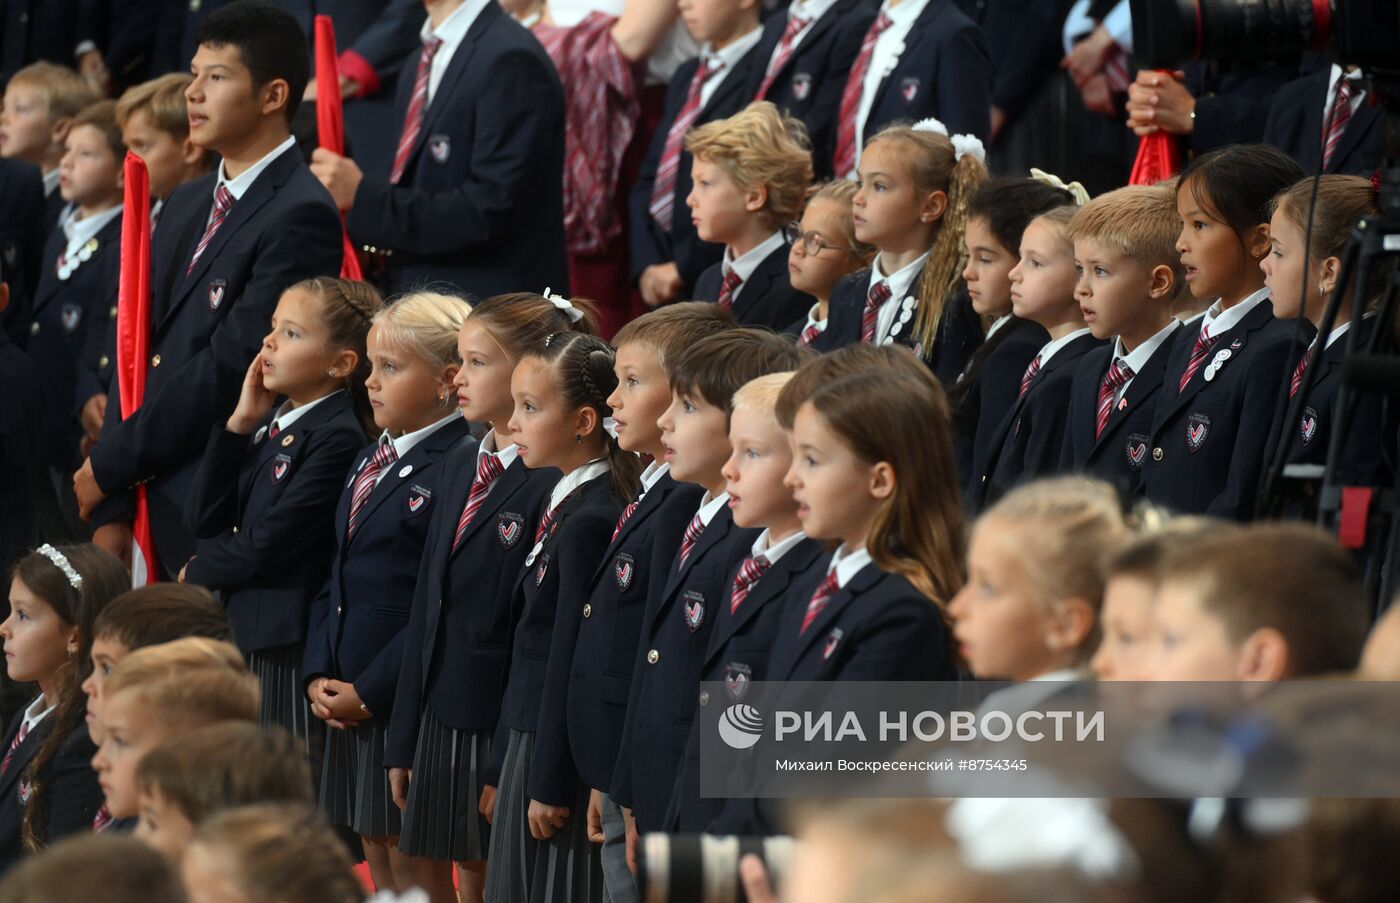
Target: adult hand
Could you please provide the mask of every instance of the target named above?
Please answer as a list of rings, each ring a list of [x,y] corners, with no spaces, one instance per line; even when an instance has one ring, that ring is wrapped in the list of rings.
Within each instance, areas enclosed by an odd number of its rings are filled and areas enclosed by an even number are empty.
[[[93,544],[112,554],[121,560],[127,568],[131,569],[133,537],[131,525],[124,521],[115,521],[95,528],[92,538]]]
[[[107,394],[100,393],[92,396],[85,402],[80,414],[80,419],[86,438],[95,443],[100,437],[102,431],[108,397]]]
[[[644,302],[651,307],[658,307],[676,299],[684,285],[676,264],[672,262],[648,266],[642,273],[639,282],[639,286]]]
[[[1080,87],[1081,97],[1086,108],[1091,112],[1110,117],[1115,117],[1118,112],[1111,87],[1105,74],[1100,73],[1091,77]]]
[[[90,520],[94,509],[109,497],[97,483],[93,472],[90,458],[86,458],[78,471],[74,474],[73,481],[74,490],[79,506],[79,513],[81,518],[86,521]]]
[[[357,190],[363,179],[363,173],[353,159],[336,154],[323,148],[318,148],[313,151],[310,167],[311,171],[325,186],[340,210],[345,211],[352,207]]]
[[[1129,88],[1127,105],[1128,125],[1141,137],[1161,130],[1170,134],[1189,135],[1194,131],[1194,113],[1196,100],[1181,82],[1184,77],[1182,72],[1165,73],[1145,70],[1139,72],[1136,80]]]
[[[1076,85],[1080,87],[1092,76],[1102,71],[1109,55],[1117,44],[1103,25],[1099,24],[1088,36],[1078,42],[1060,62],[1061,68],[1067,71]]]
[[[96,50],[88,50],[77,58],[77,67],[79,72],[88,83],[90,87],[103,97],[107,97],[111,91],[111,78],[110,73],[100,52]]]

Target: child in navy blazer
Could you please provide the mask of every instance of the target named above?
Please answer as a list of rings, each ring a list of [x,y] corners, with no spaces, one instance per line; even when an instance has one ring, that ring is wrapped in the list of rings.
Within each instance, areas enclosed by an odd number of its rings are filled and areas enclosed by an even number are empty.
[[[735,390],[756,377],[795,369],[803,355],[788,339],[759,329],[729,330],[696,343],[677,361],[671,375],[672,403],[659,420],[666,460],[676,481],[700,483],[707,494],[684,513],[690,517],[677,550],[668,536],[660,536],[653,550],[652,581],[639,643],[621,749],[611,787],[618,802],[631,811],[637,831],[660,829],[670,800],[697,705],[695,687],[710,636],[735,565],[750,551],[759,531],[734,525],[722,467],[733,452],[727,435]],[[683,504],[691,499],[679,496],[667,502],[667,508]]]
[[[735,114],[751,102],[768,58],[760,45],[763,34],[759,21],[760,4],[747,0],[706,0],[691,7],[683,18],[688,32],[703,47],[699,56],[681,65],[671,78],[659,123],[631,193],[629,225],[632,273],[646,305],[653,307],[692,295],[702,270],[720,261],[721,249],[701,241],[685,206],[692,187],[691,160],[684,147],[684,138],[692,127]]]
[[[1169,307],[1181,284],[1175,242],[1179,228],[1174,193],[1169,186],[1127,186],[1089,201],[1069,224],[1079,276],[1075,292],[1092,336],[1110,343],[1084,355],[1072,383],[1060,465],[1061,472],[1082,472],[1108,482],[1126,496],[1138,494],[1148,453],[1148,434],[1174,336],[1181,323],[1172,316]]]
[[[105,101],[83,109],[71,120],[60,165],[60,193],[68,203],[57,230],[49,237],[44,254],[44,264],[33,302],[27,349],[38,370],[45,421],[44,450],[50,476],[39,490],[42,503],[38,511],[43,535],[75,535],[82,532],[71,493],[71,473],[80,461],[78,447],[82,434],[76,414],[78,363],[92,332],[105,332],[107,310],[115,303],[120,254],[124,146],[114,118],[112,101]]]
[[[1019,262],[1011,272],[1013,312],[1042,326],[1050,337],[1020,376],[1016,398],[989,438],[987,458],[974,473],[963,495],[970,514],[978,511],[1017,484],[1058,472],[1072,380],[1083,355],[1101,343],[1088,330],[1074,292],[1077,279],[1072,245],[1067,234],[1068,223],[1078,207],[1071,205],[1054,209],[1033,219],[1023,233]]]
[[[1067,190],[1034,178],[1000,177],[985,182],[970,199],[964,237],[967,258],[962,274],[974,310],[987,325],[986,338],[949,392],[960,487],[965,489],[972,474],[985,465],[992,433],[1015,400],[1022,374],[1049,337],[1041,325],[1013,314],[1010,273],[1019,261],[1019,246],[1026,226],[1036,216],[1074,200]]]
[[[322,277],[295,284],[282,294],[261,349],[248,368],[239,402],[225,423],[212,430],[186,510],[197,551],[180,569],[179,579],[217,591],[233,625],[237,643],[262,683],[262,722],[278,724],[305,740],[313,727],[299,672],[305,650],[310,602],[323,588],[337,544],[332,520],[344,476],[366,438],[360,414],[369,415],[362,382],[370,367],[365,338],[383,300],[369,285]]]
[[[699,485],[679,483],[671,477],[657,420],[670,404],[670,369],[691,345],[734,325],[730,316],[713,303],[681,302],[647,313],[623,327],[614,337],[617,387],[608,398],[619,446],[650,461],[640,477],[641,491],[629,501],[610,533],[610,542],[587,581],[581,609],[558,616],[575,618],[577,637],[566,657],[571,669],[564,706],[569,757],[550,766],[563,777],[573,774],[591,789],[587,823],[601,828],[590,839],[601,843],[601,861],[608,898],[615,900],[637,899],[638,890],[625,856],[625,825],[621,809],[609,794],[621,736],[651,572],[651,550],[660,535],[674,549],[704,491]],[[662,517],[663,504],[673,497],[686,499],[668,508],[669,518]]]
[[[922,120],[932,116],[944,122],[951,131],[988,139],[990,132],[992,66],[981,29],[950,0],[885,0],[863,37],[860,48],[849,69],[840,97],[832,152],[832,171],[836,177],[851,177],[871,137],[893,122]]]
[[[601,900],[603,883],[598,847],[590,842],[586,817],[590,790],[573,772],[565,712],[581,605],[575,589],[593,574],[610,541],[610,529],[640,485],[641,461],[618,445],[602,424],[610,412],[605,399],[616,389],[613,349],[596,337],[569,332],[548,336],[543,346],[528,350],[511,377],[516,412],[509,422],[523,460],[530,469],[551,468],[562,473],[533,532],[534,544],[515,582],[511,606],[517,620],[500,721],[492,746],[493,770],[499,769],[499,790],[495,802],[486,900]]]
[[[95,750],[85,722],[86,700],[81,684],[91,672],[92,624],[102,608],[131,585],[121,561],[91,545],[42,546],[19,560],[8,573],[10,612],[0,628],[5,647],[7,675],[15,682],[37,682],[40,695],[7,727],[0,767],[0,872],[12,866],[25,852],[71,833],[90,830],[102,801],[102,792],[89,763]]]
[[[1182,227],[1177,244],[1190,293],[1199,300],[1217,299],[1198,322],[1177,331],[1150,431],[1150,460],[1145,467],[1145,492],[1151,501],[1180,512],[1247,520],[1252,515],[1279,392],[1288,373],[1293,324],[1276,320],[1259,264],[1269,251],[1269,209],[1275,195],[1303,177],[1298,165],[1281,151],[1262,145],[1232,145],[1193,159],[1177,182],[1177,205]]]
[[[770,100],[785,112],[802,120],[810,137],[817,177],[825,179],[832,176],[831,153],[834,146],[841,97],[846,81],[845,76],[855,59],[875,13],[869,4],[852,0],[795,0],[764,22],[764,37],[760,47],[767,53],[767,64],[754,100]]]
[[[851,202],[858,188],[851,180],[835,180],[824,184],[813,193],[803,210],[801,220],[788,227],[788,269],[790,282],[794,288],[812,296],[814,302],[803,315],[785,327],[784,332],[794,336],[800,346],[811,346],[827,327],[832,293],[839,280],[868,265],[876,250],[855,237]]]
[[[367,339],[365,390],[381,437],[335,474],[336,488],[344,487],[333,510],[325,504],[335,496],[324,492],[314,503],[334,531],[313,554],[328,565],[329,579],[313,605],[303,658],[282,665],[287,674],[270,673],[260,663],[279,664],[278,648],[251,657],[267,688],[280,695],[290,686],[297,697],[279,695],[270,702],[274,714],[305,707],[328,727],[319,796],[332,821],[360,833],[372,873],[384,883],[413,878],[413,864],[400,855],[392,841],[401,828],[384,765],[385,736],[393,710],[411,602],[419,573],[419,558],[446,476],[444,463],[450,450],[468,436],[468,425],[455,413],[451,386],[458,369],[456,334],[469,309],[460,298],[416,292],[375,314]],[[259,454],[254,479],[276,479],[278,468],[316,467],[315,459],[285,462],[268,456],[320,438],[299,422],[292,426],[294,442],[268,435],[269,450]],[[335,362],[356,371],[358,362],[342,357]],[[273,361],[277,368],[295,366],[295,361]],[[356,294],[369,301],[368,291],[356,285]],[[307,522],[300,529],[319,537]],[[270,709],[265,689],[264,713]]]
[[[987,176],[981,142],[962,134],[949,139],[945,126],[933,119],[914,125],[888,126],[868,142],[859,170],[859,189],[852,200],[856,238],[879,249],[870,270],[847,277],[832,292],[828,325],[813,345],[822,352],[857,342],[905,344],[926,361],[945,386],[952,386],[983,338],[982,324],[960,285],[964,231],[968,201]]]
[[[492,739],[498,726],[516,615],[511,606],[516,581],[532,548],[533,533],[560,473],[552,468],[526,469],[508,425],[514,411],[510,377],[521,356],[556,333],[595,332],[595,320],[581,307],[565,306],[535,294],[516,293],[491,297],[475,305],[458,332],[457,353],[462,363],[455,380],[457,404],[465,420],[491,426],[481,440],[460,443],[449,455],[428,530],[412,600],[385,755],[394,801],[404,813],[399,853],[413,863],[412,883],[429,890],[435,899],[453,899],[453,862],[465,899],[478,899],[482,892],[498,775],[492,761]]]
[[[454,285],[475,299],[512,291],[543,289],[568,284],[563,205],[565,102],[556,69],[540,43],[496,4],[451,0],[431,5],[421,31],[422,46],[399,81],[392,122],[399,127],[390,171],[364,172],[353,160],[319,148],[312,154],[312,168],[347,215],[346,223],[353,241],[384,257],[386,289],[399,291],[438,281]]]
[[[800,142],[802,124],[781,114],[772,104],[757,102],[734,116],[702,125],[686,135],[685,147],[692,159],[692,189],[685,200],[700,240],[725,245],[721,261],[702,271],[696,284],[695,299],[718,302],[741,325],[764,326],[778,331],[800,317],[814,303],[811,297],[793,288],[788,277],[788,247],[784,229],[799,216],[812,173],[811,154]]]
[[[152,251],[150,359],[143,403],[124,421],[119,397],[109,397],[101,438],[73,479],[81,513],[94,519],[94,541],[117,548],[129,546],[130,488],[145,482],[158,561],[172,575],[194,552],[194,541],[184,523],[184,507],[208,433],[237,400],[247,364],[255,355],[282,290],[302,279],[339,272],[342,254],[341,224],[329,195],[308,171],[288,127],[309,76],[306,40],[290,15],[268,4],[234,4],[211,13],[199,26],[200,45],[193,62],[194,79],[187,91],[191,142],[224,156],[218,172],[179,187],[164,204]],[[264,105],[250,102],[259,91],[270,97]]]
[[[1315,187],[1311,178],[1284,189],[1275,199],[1270,225],[1270,252],[1261,263],[1276,317],[1302,316],[1319,329],[1329,297],[1336,291],[1344,250],[1360,219],[1378,215],[1377,193],[1369,179],[1355,176],[1323,175]],[[1290,404],[1299,393],[1306,395],[1299,418],[1290,424],[1274,424],[1275,440],[1287,445],[1285,464],[1325,465],[1328,456],[1342,366],[1347,347],[1346,332],[1356,328],[1356,348],[1366,347],[1377,323],[1368,313],[1358,321],[1353,318],[1353,288],[1347,288],[1323,348],[1319,350],[1316,337],[1293,366],[1287,388]],[[1337,479],[1341,485],[1370,486],[1385,485],[1389,479],[1388,456],[1380,451],[1393,441],[1394,427],[1377,395],[1360,394],[1338,464]],[[1375,267],[1367,291],[1369,300],[1379,297],[1386,268]],[[1311,205],[1311,244],[1307,238],[1310,201],[1316,189],[1316,203]],[[1302,282],[1305,266],[1309,281]]]
[[[701,663],[701,681],[723,682],[725,694],[699,692],[699,707],[736,704],[745,700],[750,682],[766,680],[768,659],[783,613],[786,593],[791,583],[824,553],[821,544],[805,535],[791,491],[783,483],[793,460],[788,437],[775,411],[780,393],[794,374],[782,373],[755,378],[735,393],[729,436],[733,451],[723,470],[735,525],[748,529],[762,529],[747,555],[735,565],[717,610],[715,628]],[[723,800],[700,797],[700,737],[698,720],[692,728],[664,822],[666,830],[692,833],[703,832],[723,808]]]

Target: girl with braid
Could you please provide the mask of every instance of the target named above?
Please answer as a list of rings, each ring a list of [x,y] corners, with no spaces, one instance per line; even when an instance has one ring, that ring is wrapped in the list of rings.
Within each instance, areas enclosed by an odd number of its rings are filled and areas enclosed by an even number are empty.
[[[589,789],[561,763],[569,763],[565,703],[583,599],[576,590],[588,584],[602,559],[622,509],[640,488],[641,459],[622,449],[603,425],[611,410],[606,400],[617,387],[613,349],[599,339],[575,332],[550,334],[540,346],[527,350],[511,376],[511,393],[516,404],[509,426],[527,468],[554,468],[563,474],[548,498],[538,524],[532,524],[533,546],[515,582],[511,610],[519,612],[499,726],[491,750],[500,775],[495,803],[486,890],[486,901],[579,901],[603,899],[600,848],[590,842],[586,823]]]

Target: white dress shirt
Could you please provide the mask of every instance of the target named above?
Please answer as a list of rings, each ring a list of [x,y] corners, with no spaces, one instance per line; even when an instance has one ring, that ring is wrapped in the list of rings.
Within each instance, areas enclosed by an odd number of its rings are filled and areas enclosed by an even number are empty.
[[[889,0],[885,0],[879,10],[891,20],[891,25],[878,37],[864,78],[860,103],[857,110],[855,143],[857,164],[865,141],[864,126],[874,104],[875,97],[883,81],[896,67],[905,49],[905,43],[914,23],[926,7],[929,0],[900,0],[892,4]]]

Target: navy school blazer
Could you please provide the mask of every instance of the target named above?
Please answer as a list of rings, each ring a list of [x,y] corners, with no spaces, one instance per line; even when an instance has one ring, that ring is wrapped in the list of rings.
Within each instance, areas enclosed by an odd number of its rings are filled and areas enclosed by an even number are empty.
[[[0,315],[0,325],[16,343],[22,346],[27,342],[33,294],[39,280],[46,235],[42,232],[46,209],[42,177],[39,167],[20,160],[0,158],[0,243],[0,276],[11,288],[9,305]]]
[[[561,503],[556,526],[532,561],[523,568],[517,581],[513,609],[516,613],[516,626],[501,722],[492,751],[494,778],[503,764],[510,729],[535,733],[536,738],[526,786],[528,797],[551,805],[573,807],[578,783],[570,749],[565,710],[574,650],[585,597],[578,591],[596,571],[625,502],[615,491],[611,474],[606,471],[583,484]]]
[[[959,286],[946,301],[938,323],[933,346],[925,349],[912,334],[917,307],[916,291],[923,274],[922,269],[912,282],[904,299],[899,318],[908,312],[909,320],[895,323],[900,328],[888,341],[910,348],[927,364],[945,388],[951,388],[965,369],[983,339],[984,333],[981,321],[963,287]],[[842,278],[833,289],[829,304],[827,328],[812,344],[821,353],[861,342],[863,312],[871,273],[868,268]]]
[[[345,475],[366,438],[347,391],[322,400],[273,439],[266,434],[276,412],[269,412],[253,436],[235,434],[218,425],[212,431],[185,510],[189,527],[196,540],[196,552],[186,568],[185,581],[218,591],[230,618],[239,647],[246,653],[301,642],[307,637],[308,605],[323,586],[338,544],[333,519]]]
[[[618,756],[648,591],[658,573],[664,578],[668,561],[657,567],[652,554],[653,547],[678,548],[685,528],[698,507],[705,490],[697,485],[677,482],[667,473],[656,481],[601,558],[589,583],[571,657],[571,677],[567,687],[566,718],[572,763],[580,779],[591,788],[609,792]]]
[[[678,547],[658,544],[654,552],[669,564],[661,568],[653,558],[653,576],[666,575],[660,592],[649,597],[639,643],[622,742],[611,791],[619,804],[632,809],[640,831],[659,830],[667,808],[696,708],[695,686],[717,614],[728,588],[728,578],[735,563],[747,554],[760,531],[736,527],[727,506],[718,511],[696,543],[682,570],[677,571]],[[686,512],[688,521],[697,512],[692,508]]]
[[[791,586],[770,655],[766,680],[775,681],[911,681],[956,680],[958,675],[951,633],[938,606],[920,592],[905,578],[868,564],[835,593],[805,632],[801,631],[808,601],[827,576],[832,554],[821,555]],[[770,799],[729,799],[706,833],[771,834],[785,832],[780,810]]]
[[[1182,392],[1176,392],[1200,329],[1201,320],[1186,324],[1176,335],[1152,421],[1149,461],[1143,477],[1148,499],[1177,512],[1243,520],[1252,517],[1279,391],[1285,390],[1291,371],[1289,360],[1294,324],[1274,318],[1271,301],[1264,299],[1234,327],[1220,335],[1209,356]],[[1208,366],[1224,352],[1230,352],[1208,381],[1205,377]]]
[[[700,681],[724,681],[726,692],[721,699],[706,691],[699,691],[698,703],[701,708],[714,704],[727,706],[745,700],[750,682],[767,680],[769,660],[786,611],[795,603],[789,592],[795,583],[820,560],[827,557],[820,541],[805,538],[782,556],[753,586],[737,612],[730,614],[730,599],[733,583],[744,558],[733,567],[699,676]],[[724,808],[724,800],[700,797],[700,721],[693,723],[663,825],[667,832],[702,833]]]
[[[733,304],[732,313],[735,320],[740,326],[766,327],[775,331],[782,330],[796,319],[803,319],[815,301],[813,297],[792,287],[788,270],[789,245],[786,241],[764,258],[741,286]],[[713,302],[718,300],[722,279],[723,263],[719,262],[707,267],[700,275],[696,283],[693,299]]]
[[[875,5],[861,0],[838,0],[809,27],[800,44],[776,74],[765,98],[790,115],[803,121],[812,145],[814,170],[817,180],[830,179],[838,114],[847,74],[859,52],[865,34],[875,17]],[[787,7],[769,17],[764,24],[764,35],[760,46],[764,74],[788,22]]]
[[[1020,381],[1026,369],[1039,351],[1050,340],[1047,331],[1039,324],[1020,318],[1014,318],[987,342],[995,345],[985,352],[985,358],[978,368],[976,354],[965,378],[972,383],[964,388],[960,382],[955,390],[962,394],[962,404],[954,418],[954,447],[959,473],[959,486],[964,492],[975,474],[984,473],[990,450],[991,437],[1016,399]]]
[[[35,530],[33,504],[33,488],[38,480],[48,479],[40,444],[42,420],[35,369],[27,355],[10,341],[8,334],[0,329],[0,383],[8,394],[5,403],[0,406],[0,509],[6,513],[0,520],[0,567],[7,569],[35,545]]]
[[[889,123],[903,120],[916,121],[934,116],[945,124],[950,134],[972,134],[987,142],[989,134],[993,69],[982,30],[957,7],[953,0],[929,0],[910,30],[896,65],[880,82],[861,133],[867,140]],[[828,160],[835,152],[835,129],[832,130],[832,145],[826,150]]]
[[[564,93],[552,61],[530,32],[492,3],[482,8],[457,48],[430,103],[401,182],[391,186],[386,174],[369,175],[360,183],[346,222],[355,242],[394,251],[388,261],[387,288],[393,293],[445,280],[477,298],[521,290],[539,291],[568,284],[562,201],[565,114]],[[392,120],[401,125],[413,94],[414,78],[402,78]]]
[[[1014,402],[989,438],[988,458],[980,473],[975,473],[964,498],[970,515],[976,513],[995,501],[1016,485],[1056,473],[1059,467],[1065,424],[1069,409],[1071,385],[1084,355],[1104,343],[1087,333],[1061,347],[1037,373],[1025,395]]]
[[[1274,94],[1264,129],[1263,141],[1290,154],[1308,174],[1317,172],[1321,164],[1324,115],[1331,67],[1325,68],[1287,83]],[[1384,154],[1383,109],[1364,100],[1348,121],[1333,157],[1324,171],[1328,173],[1358,175],[1370,178],[1375,173]]]
[[[673,223],[669,232],[662,230],[649,213],[650,201],[668,130],[685,103],[691,81],[700,63],[697,56],[683,63],[673,75],[667,90],[662,115],[629,198],[631,277],[635,282],[646,267],[671,262],[677,265],[683,285],[679,298],[690,297],[702,271],[722,258],[722,246],[700,241],[685,201],[691,190],[691,155],[682,148],[679,160],[675,186]],[[694,121],[694,126],[735,115],[750,102],[761,81],[767,62],[760,40],[725,76]]]
[[[392,712],[405,644],[405,629],[420,570],[420,557],[429,528],[446,500],[441,489],[448,475],[443,464],[456,448],[474,448],[466,421],[456,418],[425,437],[391,466],[371,493],[359,515],[355,534],[347,540],[346,533],[355,480],[377,451],[377,442],[363,448],[355,458],[353,467],[341,473],[341,491],[334,513],[334,554],[322,574],[330,574],[314,603],[303,663],[303,680],[308,683],[320,675],[349,681],[373,716],[386,720]]]
[[[177,188],[166,203],[153,239],[151,355],[143,404],[130,418],[122,421],[119,386],[113,380],[101,439],[90,455],[96,481],[111,497],[94,513],[94,527],[131,515],[131,499],[126,490],[146,480],[153,534],[159,559],[167,568],[189,559],[195,544],[184,523],[184,508],[209,431],[234,408],[250,360],[257,354],[282,290],[295,282],[315,276],[339,273],[342,255],[339,215],[327,191],[307,168],[300,150],[293,145],[273,160],[235,204],[191,271],[186,270],[212,209],[216,173]]]
[[[425,543],[404,644],[404,654],[386,747],[386,767],[411,767],[423,710],[429,705],[438,719],[456,730],[492,732],[497,728],[507,673],[514,616],[511,607],[513,588],[531,547],[534,532],[560,472],[552,468],[528,470],[518,457],[497,479],[454,552],[452,547],[458,521],[465,507],[476,470],[477,442],[460,444],[448,457],[444,488]]]
[[[85,724],[80,723],[71,733],[48,764],[49,838],[53,842],[67,835],[89,830],[104,798],[91,762],[96,751]],[[57,712],[51,713],[33,729],[16,749],[8,767],[0,778],[0,872],[7,870],[23,858],[22,833],[25,806],[31,792],[31,777],[28,773],[31,762],[53,729]],[[2,749],[9,750],[22,722],[22,712],[7,726]]]
[[[1082,473],[1111,483],[1127,497],[1141,493],[1143,470],[1150,452],[1150,434],[1153,417],[1175,338],[1174,334],[1166,338],[1132,379],[1118,404],[1113,406],[1102,434],[1096,437],[1099,393],[1103,378],[1112,363],[1115,349],[1114,342],[1094,349],[1082,357],[1073,378],[1059,471]]]
[[[117,214],[82,250],[91,256],[84,262],[80,254],[68,279],[59,278],[57,263],[68,242],[61,229],[51,234],[44,249],[43,265],[29,318],[27,350],[39,374],[40,393],[45,417],[45,457],[51,467],[70,472],[77,467],[82,430],[76,415],[79,402],[77,397],[78,364],[93,332],[105,334],[108,308],[115,304],[120,260],[121,214]]]

